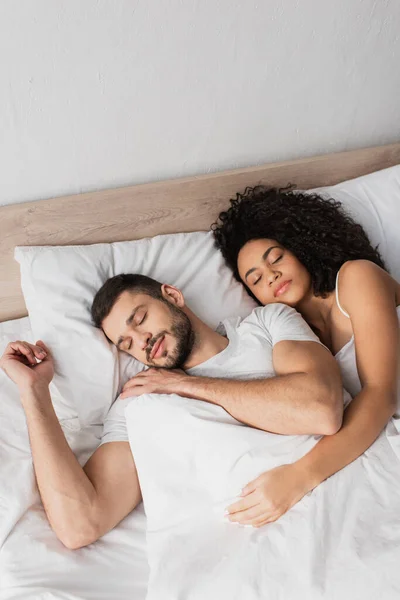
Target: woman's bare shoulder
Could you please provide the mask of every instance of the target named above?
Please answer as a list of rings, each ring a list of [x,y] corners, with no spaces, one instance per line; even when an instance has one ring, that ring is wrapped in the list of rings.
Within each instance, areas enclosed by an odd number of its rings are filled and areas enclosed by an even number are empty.
[[[377,265],[367,260],[355,260],[353,261],[347,261],[341,268],[339,272],[340,302],[346,311],[350,312],[356,308],[360,301],[368,297],[371,302],[384,296],[397,304],[400,297],[400,287],[397,281],[386,271]]]

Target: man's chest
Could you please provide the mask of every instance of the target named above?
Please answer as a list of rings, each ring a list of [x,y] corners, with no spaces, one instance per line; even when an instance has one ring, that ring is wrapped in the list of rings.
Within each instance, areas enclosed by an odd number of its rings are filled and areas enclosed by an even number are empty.
[[[222,360],[215,363],[207,365],[207,373],[204,373],[205,376],[238,379],[249,379],[270,377],[274,376],[272,345],[263,337],[252,335],[243,335],[237,337],[229,355]]]

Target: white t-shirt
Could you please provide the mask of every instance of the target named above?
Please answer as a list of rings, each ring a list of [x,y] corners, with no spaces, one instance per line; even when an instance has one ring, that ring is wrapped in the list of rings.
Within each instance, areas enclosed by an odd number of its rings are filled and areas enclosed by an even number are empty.
[[[269,378],[276,375],[273,366],[273,346],[282,341],[303,341],[321,343],[301,316],[296,310],[283,304],[277,303],[254,309],[250,315],[244,319],[239,318],[227,319],[221,324],[229,341],[228,346],[221,352],[201,364],[185,371],[190,375],[239,379]],[[129,425],[126,418],[125,412],[130,402],[135,402],[135,397],[124,399],[117,399],[111,408],[105,420],[101,444],[117,441],[129,441],[128,431]]]

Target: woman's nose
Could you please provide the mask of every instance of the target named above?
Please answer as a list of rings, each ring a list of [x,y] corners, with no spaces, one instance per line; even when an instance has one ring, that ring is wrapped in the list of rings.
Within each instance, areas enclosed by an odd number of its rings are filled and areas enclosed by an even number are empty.
[[[279,272],[275,271],[271,271],[268,277],[269,283],[269,285],[272,285],[279,277]]]

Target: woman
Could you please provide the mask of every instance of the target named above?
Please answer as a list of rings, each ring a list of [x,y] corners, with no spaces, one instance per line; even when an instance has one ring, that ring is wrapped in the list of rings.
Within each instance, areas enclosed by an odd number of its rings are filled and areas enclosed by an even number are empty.
[[[396,410],[398,378],[400,299],[400,286],[386,271],[378,250],[372,247],[364,230],[342,210],[340,202],[324,199],[316,194],[308,194],[259,186],[237,195],[226,212],[222,212],[213,227],[216,242],[237,279],[243,282],[250,294],[262,305],[274,302],[284,303],[296,308],[335,356],[341,369],[344,385],[354,398],[345,411],[342,429],[334,435],[322,438],[311,452],[297,462],[266,472],[244,488],[241,499],[229,508],[230,520],[245,524],[266,523],[276,520],[313,488],[360,456],[376,439]]]

